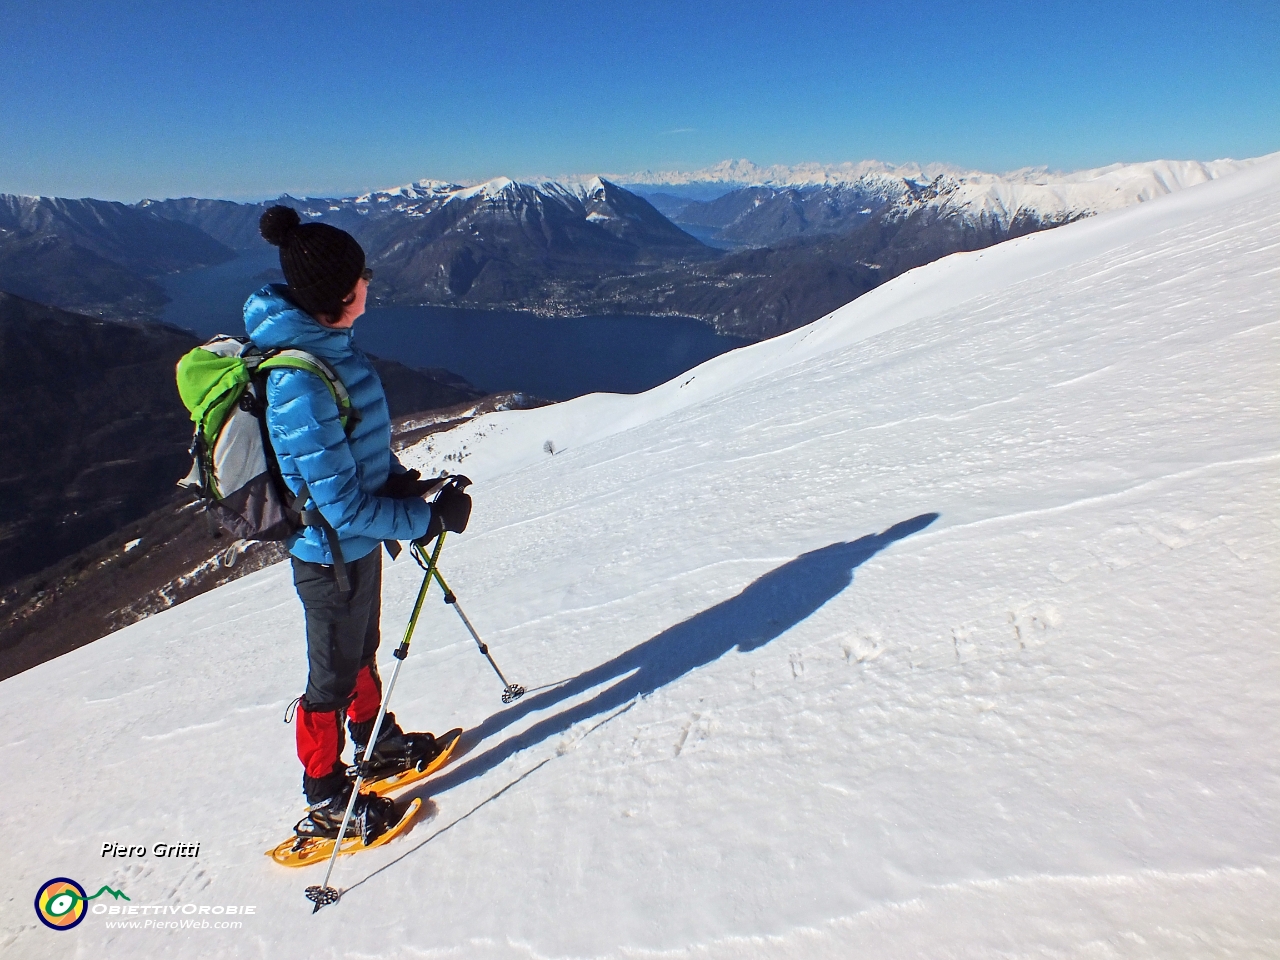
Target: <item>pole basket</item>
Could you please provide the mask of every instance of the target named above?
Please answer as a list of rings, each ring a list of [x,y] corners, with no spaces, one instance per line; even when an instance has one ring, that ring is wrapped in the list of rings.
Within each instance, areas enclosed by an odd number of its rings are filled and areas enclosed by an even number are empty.
[[[318,911],[321,907],[336,903],[340,898],[341,894],[336,888],[329,886],[314,885],[306,888],[305,896],[314,903],[313,913]]]

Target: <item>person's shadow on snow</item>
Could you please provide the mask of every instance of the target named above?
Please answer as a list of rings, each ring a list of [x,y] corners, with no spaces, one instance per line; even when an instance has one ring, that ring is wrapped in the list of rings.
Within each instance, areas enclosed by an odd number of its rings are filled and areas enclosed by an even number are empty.
[[[854,570],[885,547],[930,525],[939,515],[929,512],[852,542],[839,542],[805,553],[760,577],[735,596],[673,626],[607,662],[551,688],[525,697],[466,732],[460,745],[463,755],[526,715],[546,709],[616,679],[613,684],[587,700],[544,719],[432,779],[429,792],[436,795],[486,773],[516,753],[563,732],[579,722],[602,715],[650,693],[736,648],[744,653],[759,648],[803,620],[852,583]]]

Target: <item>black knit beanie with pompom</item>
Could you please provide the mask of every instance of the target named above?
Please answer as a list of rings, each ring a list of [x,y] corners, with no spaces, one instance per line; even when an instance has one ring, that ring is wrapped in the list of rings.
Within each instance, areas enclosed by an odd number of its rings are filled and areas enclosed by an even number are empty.
[[[277,205],[268,209],[260,218],[260,233],[268,242],[280,248],[280,263],[293,301],[307,313],[333,315],[341,312],[341,302],[354,288],[365,266],[365,254],[358,242],[347,232],[327,224],[316,222],[302,223],[297,212],[289,207]]]

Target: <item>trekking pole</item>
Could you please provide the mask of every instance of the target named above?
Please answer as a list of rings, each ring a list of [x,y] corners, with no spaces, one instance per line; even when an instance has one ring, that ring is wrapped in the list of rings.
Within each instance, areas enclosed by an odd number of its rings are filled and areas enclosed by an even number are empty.
[[[369,760],[373,755],[385,716],[400,670],[407,655],[411,639],[434,572],[446,534],[441,531],[426,567],[426,573],[419,591],[402,641],[393,654],[397,662],[373,726],[371,735],[362,759],[357,768],[357,777],[350,796],[322,885],[306,887],[305,896],[314,903],[313,915],[323,906],[336,902],[341,896],[340,892],[328,884],[338,856],[354,806],[366,773]],[[415,544],[412,549],[425,556],[420,546]]]
[[[523,686],[508,682],[491,655],[487,646],[480,638],[459,604],[456,597],[434,564],[428,574],[428,580],[433,575],[444,591],[444,601],[456,611],[481,652],[486,658],[504,685],[504,690],[500,698],[504,704],[510,704],[524,695],[526,691]]]

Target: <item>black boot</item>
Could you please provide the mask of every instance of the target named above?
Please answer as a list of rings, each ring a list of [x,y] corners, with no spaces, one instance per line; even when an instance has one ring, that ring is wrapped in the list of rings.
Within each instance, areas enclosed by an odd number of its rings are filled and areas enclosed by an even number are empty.
[[[304,786],[310,806],[307,815],[295,827],[295,832],[301,837],[337,838],[351,795],[353,785],[342,768],[336,768],[328,776],[319,778],[304,777]],[[400,815],[394,800],[367,793],[357,795],[345,836],[360,836],[365,844],[370,843],[398,821]]]
[[[438,755],[442,747],[439,741],[430,733],[405,733],[397,724],[393,713],[388,712],[384,717],[382,727],[371,757],[366,776],[376,779],[382,779],[412,768],[422,769]],[[349,722],[348,727],[355,751],[355,765],[361,764],[372,730],[374,718],[361,723]]]
[[[334,763],[333,767],[329,774],[322,777],[311,777],[304,772],[303,783],[304,794],[309,805],[315,805],[327,802],[334,796],[343,791],[344,787],[349,781],[345,767],[339,761]]]

